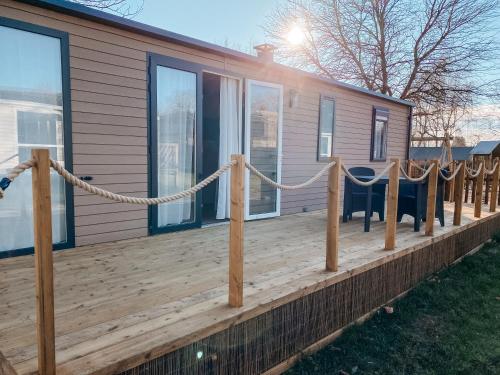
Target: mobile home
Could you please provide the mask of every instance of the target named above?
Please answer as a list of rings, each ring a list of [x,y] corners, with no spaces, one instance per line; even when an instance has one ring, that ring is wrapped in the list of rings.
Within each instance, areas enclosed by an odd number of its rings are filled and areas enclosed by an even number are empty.
[[[29,157],[31,147],[48,147],[52,156],[80,178],[111,191],[141,197],[166,195],[188,188],[214,171],[234,153],[244,153],[247,159],[271,179],[290,184],[301,182],[323,166],[333,154],[341,156],[347,165],[369,165],[378,171],[390,157],[407,158],[411,121],[411,103],[348,84],[284,66],[272,61],[272,47],[260,45],[256,57],[67,2],[56,0],[4,0],[0,5],[0,159],[0,174]],[[149,208],[110,202],[66,185],[55,173],[52,179],[53,207],[53,238],[56,249],[100,243],[198,227],[228,219],[228,180],[227,175],[193,198]],[[321,209],[326,205],[325,177],[307,189],[281,192],[248,175],[245,219],[250,220]],[[0,256],[30,253],[33,247],[30,178],[28,174],[16,180],[16,188],[6,192],[10,198],[0,201],[0,213],[4,219],[0,228]]]

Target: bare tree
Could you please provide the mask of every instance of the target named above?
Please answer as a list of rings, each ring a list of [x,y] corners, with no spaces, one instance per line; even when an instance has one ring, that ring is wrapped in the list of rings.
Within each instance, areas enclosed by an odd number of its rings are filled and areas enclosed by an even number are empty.
[[[433,139],[435,140],[430,142],[435,146],[439,146],[443,142],[447,143],[461,136],[465,117],[469,114],[470,102],[464,100],[463,95],[458,95],[451,91],[444,100],[433,104],[426,103],[422,103],[415,109],[414,117],[413,136],[419,141],[415,144],[419,146],[430,143],[422,140]]]
[[[278,46],[280,57],[288,64],[311,70],[328,77],[352,82],[382,93],[414,101],[421,105],[431,105],[444,102],[451,92],[456,100],[462,97],[466,103],[471,95],[491,94],[490,87],[499,81],[483,82],[477,79],[478,73],[488,68],[496,52],[495,37],[491,27],[499,8],[499,0],[309,0],[287,0],[286,4],[275,11],[269,18],[265,27],[267,33]],[[305,36],[305,42],[295,46],[287,42],[286,36],[291,27],[301,27]]]
[[[142,11],[144,0],[69,0],[76,3],[101,10],[106,10],[111,12],[117,15],[127,18],[133,18]]]

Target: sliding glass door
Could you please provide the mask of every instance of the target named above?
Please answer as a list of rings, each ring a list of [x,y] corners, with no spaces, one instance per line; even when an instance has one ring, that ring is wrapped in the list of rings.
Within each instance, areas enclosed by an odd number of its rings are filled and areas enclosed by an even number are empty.
[[[246,113],[245,124],[245,152],[247,160],[265,175],[275,181],[281,182],[281,148],[282,128],[283,92],[282,86],[263,82],[248,80],[246,88],[246,98],[245,109]],[[246,219],[254,219],[278,216],[280,212],[280,191],[269,185],[247,170],[246,197]]]
[[[9,169],[21,162],[31,159],[31,149],[36,148],[47,148],[52,158],[71,170],[71,134],[67,34],[58,31],[6,19],[0,19],[0,176],[5,176]],[[6,198],[0,201],[0,257],[30,253],[34,245],[31,170],[28,170],[17,178],[13,186],[6,191]],[[72,189],[57,173],[51,169],[52,228],[52,238],[55,249],[73,246],[74,242],[73,226]]]
[[[160,196],[171,195],[190,188],[196,184],[197,162],[196,154],[199,111],[199,73],[197,69],[191,69],[187,63],[168,58],[157,56],[151,56],[150,72],[151,76],[150,88],[151,130],[151,196]],[[198,197],[194,195],[173,202],[152,207],[151,213],[152,231],[162,232],[185,227],[198,226]]]

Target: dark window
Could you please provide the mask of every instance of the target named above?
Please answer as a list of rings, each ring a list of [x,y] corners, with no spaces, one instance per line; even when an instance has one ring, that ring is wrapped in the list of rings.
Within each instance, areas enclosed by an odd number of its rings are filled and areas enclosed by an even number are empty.
[[[386,161],[387,145],[387,137],[388,125],[389,113],[388,109],[374,107],[373,111],[372,128],[372,133],[371,154],[370,159],[373,161]]]
[[[333,152],[333,139],[334,133],[335,111],[335,104],[334,99],[327,97],[322,96],[320,100],[319,122],[318,139],[318,146],[317,155],[318,161],[327,160],[332,156]]]

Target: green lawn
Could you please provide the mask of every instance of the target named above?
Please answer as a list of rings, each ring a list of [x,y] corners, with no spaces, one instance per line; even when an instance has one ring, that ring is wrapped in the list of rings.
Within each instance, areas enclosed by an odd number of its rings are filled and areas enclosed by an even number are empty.
[[[388,315],[382,308],[372,318],[361,325],[354,326],[345,331],[343,335],[331,344],[314,354],[305,358],[289,370],[287,374],[485,374],[500,374],[500,235],[496,235],[492,243],[487,244],[475,255],[467,257],[461,262],[435,275],[418,286],[405,297],[393,304],[394,312]]]

